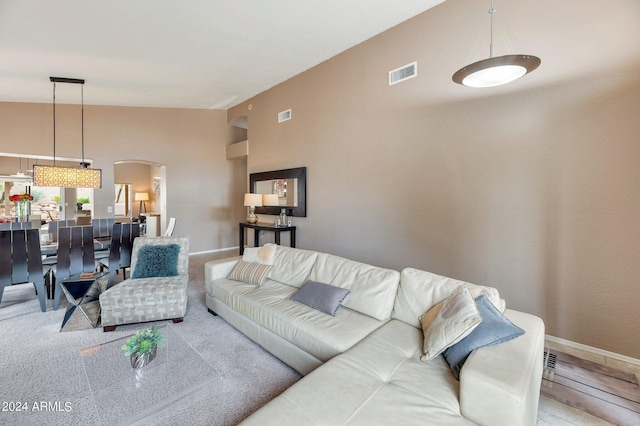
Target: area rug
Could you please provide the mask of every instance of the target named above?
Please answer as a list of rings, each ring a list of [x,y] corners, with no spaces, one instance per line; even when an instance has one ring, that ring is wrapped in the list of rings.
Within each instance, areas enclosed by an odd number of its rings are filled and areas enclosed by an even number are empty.
[[[104,333],[101,328],[91,328],[83,318],[78,317],[78,327],[72,332],[59,332],[67,304],[61,299],[59,310],[52,310],[52,302],[48,300],[48,311],[42,314],[32,284],[7,287],[0,308],[0,337],[3,343],[2,372],[0,376],[0,401],[14,402],[11,410],[0,412],[0,424],[15,425],[100,425],[80,355],[81,349],[125,337],[147,326],[141,325],[118,327],[115,332]],[[143,425],[235,425],[296,382],[300,375],[247,338],[222,319],[208,313],[205,305],[203,267],[200,262],[191,262],[187,312],[184,322],[174,325],[181,335],[223,377],[211,386],[205,386],[168,405],[160,405],[154,414],[136,423]]]

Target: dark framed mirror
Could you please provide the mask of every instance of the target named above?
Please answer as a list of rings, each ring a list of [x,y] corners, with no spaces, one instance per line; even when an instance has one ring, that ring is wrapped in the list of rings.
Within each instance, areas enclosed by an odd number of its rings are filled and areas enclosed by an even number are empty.
[[[250,173],[250,193],[273,194],[277,195],[277,202],[276,197],[272,197],[272,205],[264,206],[256,206],[256,213],[261,214],[278,215],[284,207],[287,216],[306,217],[306,167],[295,168],[257,173]]]

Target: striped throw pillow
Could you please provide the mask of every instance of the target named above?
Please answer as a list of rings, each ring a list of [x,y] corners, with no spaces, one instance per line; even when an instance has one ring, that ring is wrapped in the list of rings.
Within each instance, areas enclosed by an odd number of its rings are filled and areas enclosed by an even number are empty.
[[[260,286],[266,279],[272,268],[272,265],[267,265],[239,260],[227,278],[231,280],[241,281],[246,283]]]

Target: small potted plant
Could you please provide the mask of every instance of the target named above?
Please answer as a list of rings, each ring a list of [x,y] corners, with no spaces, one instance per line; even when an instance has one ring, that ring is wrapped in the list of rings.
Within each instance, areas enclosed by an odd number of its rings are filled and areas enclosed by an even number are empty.
[[[152,326],[151,328],[137,332],[127,340],[125,344],[120,347],[126,353],[123,355],[131,357],[130,358],[132,368],[138,369],[143,367],[153,360],[155,358],[158,346],[162,346],[163,342],[163,335],[157,330],[155,326]]]

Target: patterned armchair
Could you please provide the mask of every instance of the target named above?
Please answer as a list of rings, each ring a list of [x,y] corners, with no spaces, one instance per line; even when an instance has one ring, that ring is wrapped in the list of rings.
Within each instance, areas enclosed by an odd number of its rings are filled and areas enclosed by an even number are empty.
[[[186,312],[187,300],[189,239],[185,237],[138,237],[134,241],[131,263],[131,273],[129,278],[103,292],[100,296],[102,326],[104,331],[113,331],[119,325],[172,319],[174,323],[181,322]],[[175,249],[176,245],[179,249],[177,253],[177,264],[174,256],[165,254],[167,249]],[[177,275],[170,271],[174,269]]]

